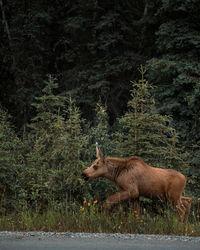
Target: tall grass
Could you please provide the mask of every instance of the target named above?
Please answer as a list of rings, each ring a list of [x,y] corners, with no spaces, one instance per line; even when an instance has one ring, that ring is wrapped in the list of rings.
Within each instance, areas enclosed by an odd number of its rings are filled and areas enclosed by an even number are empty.
[[[62,232],[66,231],[77,232],[106,233],[123,233],[156,234],[181,235],[190,236],[200,236],[200,219],[193,211],[187,223],[179,223],[175,213],[169,208],[165,210],[162,214],[148,213],[145,209],[139,214],[137,210],[135,210],[131,207],[125,208],[122,206],[118,206],[110,212],[108,213],[103,210],[102,206],[98,204],[98,201],[90,202],[85,201],[82,205],[73,203],[61,208],[56,207],[52,207],[42,213],[39,211],[32,211],[31,209],[27,209],[17,214],[4,215],[0,219],[0,230],[23,231],[51,231]]]

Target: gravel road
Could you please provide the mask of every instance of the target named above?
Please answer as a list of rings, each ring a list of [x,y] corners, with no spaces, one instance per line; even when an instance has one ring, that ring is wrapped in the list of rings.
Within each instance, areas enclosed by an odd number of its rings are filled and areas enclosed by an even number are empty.
[[[102,249],[107,250],[111,250],[112,247],[115,250],[124,250],[128,249],[137,250],[151,249],[156,250],[190,250],[188,249],[196,250],[200,250],[200,237],[166,236],[168,235],[152,235],[130,234],[101,234],[79,233],[75,233],[67,232],[63,233],[47,232],[12,232],[2,231],[0,234],[0,250],[40,250],[51,249],[62,250],[66,249],[75,250],[75,249],[88,250],[93,249],[98,250]]]

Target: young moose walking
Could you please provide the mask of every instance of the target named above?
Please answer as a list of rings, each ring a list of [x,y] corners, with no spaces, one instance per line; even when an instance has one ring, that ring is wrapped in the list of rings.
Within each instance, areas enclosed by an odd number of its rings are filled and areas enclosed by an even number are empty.
[[[187,219],[188,215],[190,211],[191,201],[191,197],[183,197],[182,193],[186,184],[186,179],[184,175],[176,171],[168,169],[164,169],[152,167],[147,165],[140,157],[134,156],[126,158],[113,158],[109,157],[105,158],[99,148],[96,148],[97,154],[97,158],[91,166],[82,172],[82,177],[86,180],[94,179],[99,177],[103,177],[115,182],[115,183],[119,189],[119,193],[112,195],[108,197],[105,203],[105,207],[108,209],[113,205],[124,201],[137,199],[141,196],[146,197],[152,199],[156,198],[170,201],[175,208],[181,222]]]

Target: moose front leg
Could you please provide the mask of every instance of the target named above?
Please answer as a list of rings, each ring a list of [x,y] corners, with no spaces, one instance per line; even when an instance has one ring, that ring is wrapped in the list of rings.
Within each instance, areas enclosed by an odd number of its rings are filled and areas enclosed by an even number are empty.
[[[115,204],[117,204],[123,201],[129,200],[130,199],[134,199],[138,197],[138,193],[137,192],[121,191],[119,193],[112,195],[108,197],[105,203],[105,209],[108,210]]]
[[[139,196],[138,198],[132,199],[133,205],[134,212],[135,211],[137,211],[137,214],[140,214],[140,203]]]

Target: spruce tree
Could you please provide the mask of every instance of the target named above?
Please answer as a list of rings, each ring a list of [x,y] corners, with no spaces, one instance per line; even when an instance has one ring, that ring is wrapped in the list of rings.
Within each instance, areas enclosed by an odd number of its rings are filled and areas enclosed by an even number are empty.
[[[96,105],[96,114],[95,123],[94,127],[91,128],[91,139],[93,142],[91,147],[90,148],[91,155],[93,156],[91,160],[92,161],[97,158],[96,157],[96,147],[97,145],[101,149],[105,156],[106,155],[112,155],[113,150],[112,143],[112,134],[110,126],[108,120],[109,118],[107,112],[107,107],[102,105],[99,101]],[[114,185],[109,181],[105,179],[96,179],[92,181],[92,189],[91,193],[94,198],[94,196],[99,200],[103,200],[110,194],[111,194],[116,191],[116,189]]]
[[[95,144],[94,146],[100,145],[101,149],[105,155],[112,153],[110,152],[111,150],[110,127],[108,119],[109,119],[107,112],[107,107],[102,105],[99,101],[96,105],[96,115],[95,124],[92,130],[93,130],[93,133],[92,133],[94,140]],[[95,155],[96,157],[96,154]]]
[[[90,185],[87,186],[81,178],[81,173],[84,168],[86,168],[84,160],[85,158],[85,149],[87,148],[88,140],[87,136],[83,133],[83,126],[86,121],[81,118],[81,114],[79,109],[71,98],[69,98],[67,104],[68,106],[66,112],[67,116],[61,127],[62,127],[62,131],[56,140],[55,146],[53,152],[54,155],[57,155],[58,161],[56,165],[57,166],[57,170],[53,176],[52,174],[50,182],[52,187],[53,197],[58,200],[63,202],[67,201],[72,202],[75,200],[81,200],[88,195],[88,189]]]
[[[57,159],[53,153],[55,142],[62,131],[62,127],[63,119],[60,113],[64,108],[64,98],[53,93],[59,87],[55,80],[52,76],[48,76],[48,78],[45,82],[45,86],[42,91],[43,95],[39,97],[35,97],[35,101],[32,105],[36,110],[36,116],[32,120],[31,124],[29,124],[30,131],[29,136],[27,143],[32,144],[32,150],[30,147],[27,156],[27,162],[25,171],[26,181],[24,187],[26,193],[26,197],[33,207],[37,208],[39,207],[43,208],[48,202],[51,196],[51,193],[49,185],[49,179],[52,174],[52,170],[56,169]]]
[[[82,169],[81,154],[82,147],[85,142],[85,138],[82,133],[81,126],[82,121],[80,117],[80,112],[71,99],[67,102],[67,98],[59,95],[54,94],[58,86],[55,80],[50,76],[43,91],[43,95],[40,97],[35,97],[36,101],[33,105],[36,109],[36,115],[33,119],[29,127],[31,128],[33,148],[29,153],[27,157],[28,163],[26,170],[27,180],[27,187],[24,189],[28,192],[27,197],[33,203],[34,207],[43,208],[47,206],[50,202],[55,204],[57,200],[59,203],[64,202],[64,200],[74,199],[80,197],[84,191],[83,182],[80,177]]]
[[[172,118],[166,115],[161,115],[156,111],[154,99],[151,94],[152,85],[148,83],[144,77],[146,70],[141,66],[139,70],[141,76],[141,80],[132,82],[131,99],[128,103],[128,110],[123,117],[119,118],[119,125],[121,129],[116,135],[117,136],[116,143],[118,154],[121,156],[126,156],[137,155],[142,157],[147,163],[161,167],[170,168],[175,167],[178,169],[183,165],[177,148],[178,138],[176,131],[171,126]]]
[[[23,156],[23,144],[21,140],[17,136],[9,120],[7,112],[5,112],[0,106],[0,213],[6,212],[10,211],[14,209],[16,210],[19,204],[19,198],[21,190],[21,173],[23,170],[23,165],[24,161]]]

